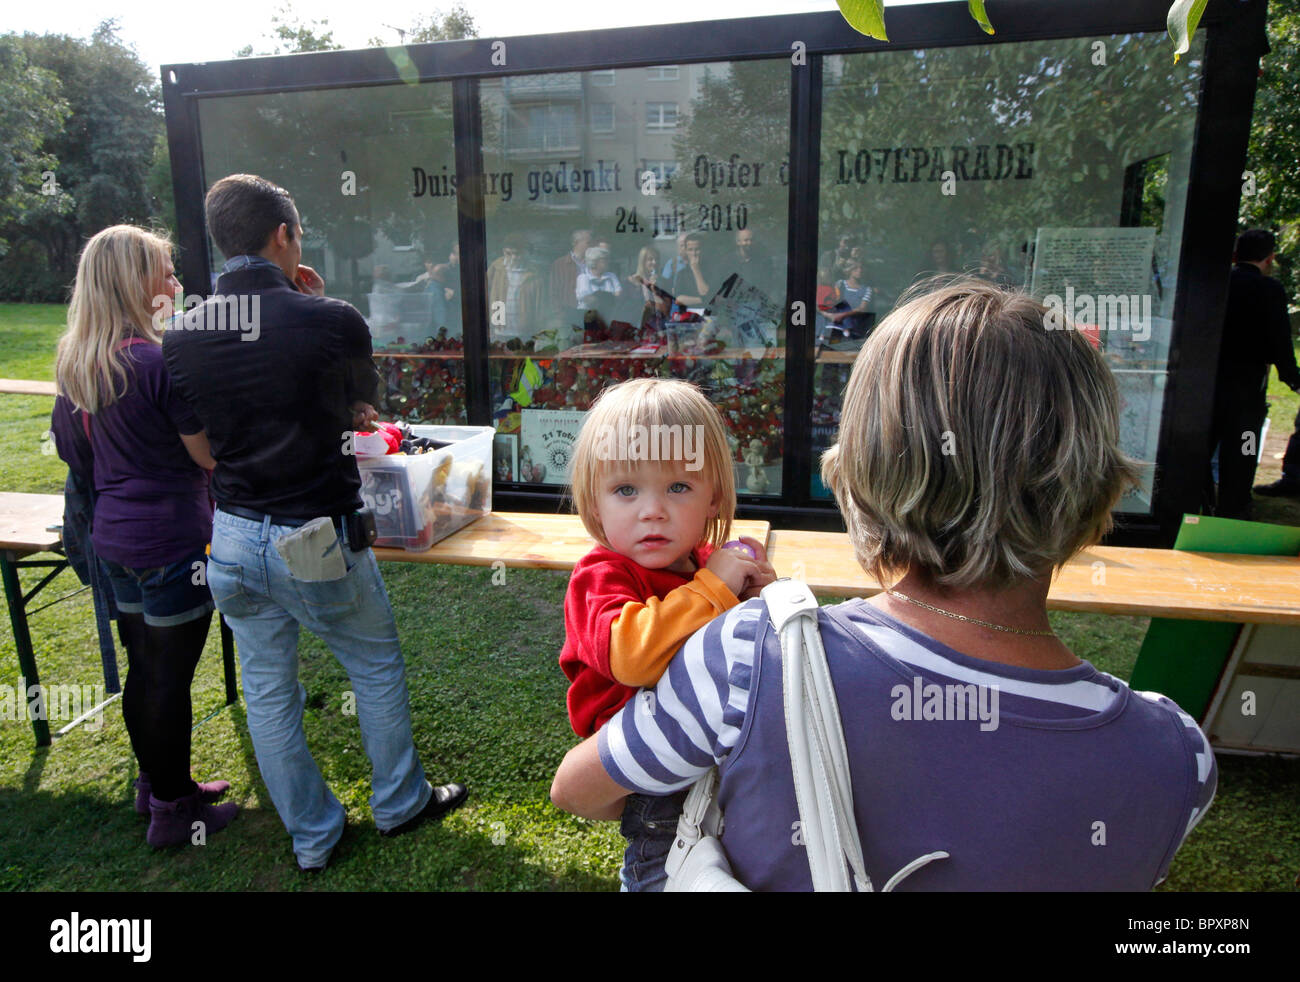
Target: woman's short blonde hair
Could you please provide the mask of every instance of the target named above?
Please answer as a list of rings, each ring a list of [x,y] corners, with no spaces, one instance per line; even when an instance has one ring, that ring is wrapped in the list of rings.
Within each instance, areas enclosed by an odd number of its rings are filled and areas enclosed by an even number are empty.
[[[81,410],[94,414],[124,395],[127,385],[126,361],[120,350],[120,342],[133,335],[159,344],[162,339],[161,306],[155,292],[163,287],[172,246],[166,235],[126,224],[103,229],[87,242],[81,253],[67,316],[67,329],[58,342],[56,361],[56,389]]]
[[[840,506],[858,562],[883,584],[914,570],[949,588],[1001,587],[1054,570],[1110,530],[1112,510],[1126,489],[1137,483],[1136,465],[1119,448],[1119,396],[1114,378],[1098,351],[1077,330],[1046,330],[1044,307],[1028,296],[968,278],[924,282],[909,292],[872,334],[855,361],[844,398],[838,442],[822,456],[822,476]]]
[[[707,522],[703,540],[717,548],[729,539],[736,508],[735,478],[727,435],[720,413],[695,385],[677,379],[633,379],[602,390],[587,414],[575,445],[570,475],[570,491],[573,503],[587,531],[602,545],[609,547],[596,507],[599,486],[605,475],[618,466],[659,466],[687,455],[700,465],[699,473],[710,483],[719,502],[718,514]],[[625,444],[634,427],[641,427],[640,434],[646,438],[644,445],[661,463],[642,454],[629,454]],[[625,460],[626,456],[638,456],[636,461]]]

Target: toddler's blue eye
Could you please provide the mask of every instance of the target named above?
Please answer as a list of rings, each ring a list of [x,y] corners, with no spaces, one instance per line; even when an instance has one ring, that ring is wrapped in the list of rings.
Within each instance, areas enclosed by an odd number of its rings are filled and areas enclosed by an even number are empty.
[[[630,485],[621,485],[613,491],[617,495],[627,497],[635,494],[635,489]]]
[[[690,490],[690,485],[684,482],[676,482],[669,487],[670,493],[684,493]]]

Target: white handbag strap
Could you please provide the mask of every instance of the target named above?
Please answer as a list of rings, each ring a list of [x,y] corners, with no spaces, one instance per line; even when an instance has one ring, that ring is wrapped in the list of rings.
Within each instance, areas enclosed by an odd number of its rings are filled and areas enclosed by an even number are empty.
[[[809,587],[798,581],[781,578],[760,592],[780,640],[782,651],[785,718],[800,826],[807,851],[814,891],[849,891],[850,879],[860,893],[874,889],[866,870],[853,807],[853,791],[841,719],[817,620],[818,605]],[[934,852],[913,860],[891,878],[884,888],[888,892],[903,878],[933,860],[949,856],[946,852]]]

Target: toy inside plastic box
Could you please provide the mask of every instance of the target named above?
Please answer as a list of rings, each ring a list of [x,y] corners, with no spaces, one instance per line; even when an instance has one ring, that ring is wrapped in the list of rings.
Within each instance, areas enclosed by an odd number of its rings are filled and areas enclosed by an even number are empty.
[[[363,502],[374,512],[378,536],[375,546],[422,551],[491,510],[493,428],[464,426],[411,426],[412,435],[450,443],[447,447],[420,455],[357,456]]]

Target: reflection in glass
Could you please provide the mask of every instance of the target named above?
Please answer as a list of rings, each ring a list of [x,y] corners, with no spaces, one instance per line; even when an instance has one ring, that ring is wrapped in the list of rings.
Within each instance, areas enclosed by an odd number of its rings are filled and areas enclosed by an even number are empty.
[[[1198,35],[1189,56],[1171,65],[1162,34],[1128,35],[873,53],[826,58],[823,102],[817,296],[818,367],[814,379],[814,412],[836,426],[842,373],[829,367],[850,361],[863,340],[911,284],[933,274],[967,273],[1030,292],[1063,315],[1061,326],[1081,330],[1108,357],[1122,392],[1122,448],[1143,463],[1144,487],[1120,502],[1119,511],[1150,513],[1190,158],[1200,86],[1202,36]],[[875,314],[870,323],[853,322],[863,314]]]
[[[722,410],[730,428],[740,494],[779,495],[783,452],[785,249],[788,208],[789,62],[781,60],[484,79],[479,87],[484,139],[491,395],[497,431],[518,439],[518,481],[560,485],[567,475],[566,441],[581,424],[581,415],[604,386],[632,377],[681,377],[698,383]]]
[[[380,371],[388,385],[377,406],[386,418],[435,423],[465,423],[460,282],[450,83],[431,83],[214,98],[200,101],[204,175],[208,186],[224,175],[240,172],[259,174],[288,188],[298,205],[304,228],[303,261],[325,276],[327,295],[351,302],[367,317]],[[214,273],[224,260],[213,247]]]

